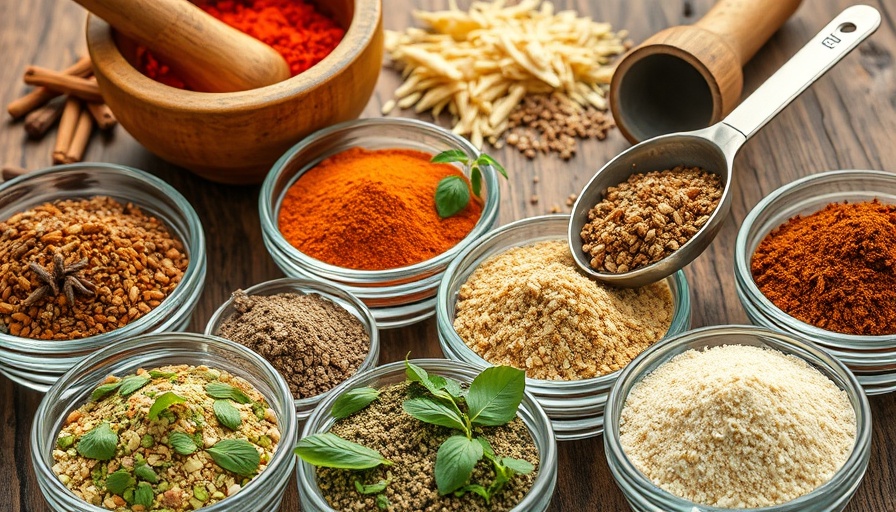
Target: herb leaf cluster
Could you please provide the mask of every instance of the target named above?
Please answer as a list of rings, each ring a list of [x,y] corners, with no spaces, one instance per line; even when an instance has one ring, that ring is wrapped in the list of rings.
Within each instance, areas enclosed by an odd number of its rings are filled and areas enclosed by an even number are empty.
[[[466,180],[460,176],[453,175],[443,178],[436,187],[435,196],[436,209],[441,218],[448,218],[460,212],[468,205],[471,198],[470,193],[470,187],[475,197],[480,197],[482,180],[482,172],[481,167],[487,165],[494,167],[503,177],[508,178],[506,170],[492,157],[484,153],[480,154],[476,159],[471,161],[465,151],[457,149],[452,149],[439,153],[430,160],[434,163],[460,163],[465,167],[470,167],[470,175],[469,188]]]

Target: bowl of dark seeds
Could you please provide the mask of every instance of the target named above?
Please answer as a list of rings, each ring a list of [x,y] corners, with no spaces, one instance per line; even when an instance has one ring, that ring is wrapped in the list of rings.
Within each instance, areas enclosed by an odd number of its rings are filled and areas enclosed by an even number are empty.
[[[296,410],[300,421],[305,419],[329,391],[355,374],[372,368],[377,364],[379,356],[379,338],[375,320],[367,307],[352,294],[335,286],[309,280],[293,278],[283,278],[258,284],[247,289],[235,291],[230,299],[218,308],[207,324],[205,333],[222,337],[241,344],[261,355],[286,379],[294,398]]]

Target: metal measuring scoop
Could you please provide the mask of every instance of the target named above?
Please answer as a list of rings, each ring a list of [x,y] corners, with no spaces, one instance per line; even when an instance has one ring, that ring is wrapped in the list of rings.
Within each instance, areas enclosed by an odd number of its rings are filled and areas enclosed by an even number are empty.
[[[732,166],[735,155],[741,146],[794,99],[878,28],[881,20],[879,12],[870,6],[856,5],[846,9],[836,17],[807,44],[722,121],[705,129],[658,136],[635,145],[612,159],[595,174],[579,195],[570,218],[568,238],[570,249],[578,266],[596,279],[614,286],[639,287],[662,279],[682,268],[702,253],[715,237],[730,209]],[[699,168],[718,175],[725,187],[719,203],[707,222],[681,247],[659,261],[627,272],[615,273],[598,272],[590,266],[590,256],[582,250],[581,231],[588,222],[588,212],[602,200],[607,189],[626,181],[632,174],[671,169],[680,165]]]

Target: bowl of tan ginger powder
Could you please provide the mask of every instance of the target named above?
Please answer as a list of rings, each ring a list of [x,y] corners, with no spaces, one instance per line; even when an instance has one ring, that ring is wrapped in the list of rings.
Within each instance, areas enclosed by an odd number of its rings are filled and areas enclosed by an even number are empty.
[[[643,351],[622,373],[610,393],[605,413],[604,446],[611,473],[635,511],[662,510],[673,512],[744,510],[779,512],[812,510],[843,511],[866,473],[870,454],[871,415],[867,398],[854,375],[834,357],[808,341],[760,327],[744,326],[713,326],[689,331]]]

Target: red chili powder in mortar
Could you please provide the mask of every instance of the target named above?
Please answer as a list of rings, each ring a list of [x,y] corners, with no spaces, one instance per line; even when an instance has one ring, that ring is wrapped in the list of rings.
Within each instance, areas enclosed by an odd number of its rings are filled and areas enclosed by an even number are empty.
[[[277,50],[288,63],[293,77],[324,59],[338,44],[344,36],[344,30],[332,19],[321,12],[312,4],[303,0],[200,0],[193,2],[208,13],[231,26],[260,40]],[[166,65],[158,60],[145,47],[138,47],[137,52],[138,67],[143,74],[157,81],[173,87],[189,89],[185,82]]]

